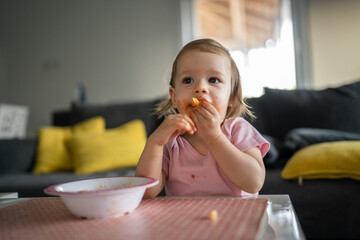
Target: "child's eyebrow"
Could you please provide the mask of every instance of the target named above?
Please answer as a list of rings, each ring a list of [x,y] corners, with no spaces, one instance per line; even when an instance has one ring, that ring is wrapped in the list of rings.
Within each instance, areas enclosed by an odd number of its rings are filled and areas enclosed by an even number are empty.
[[[211,76],[211,74],[218,75],[226,75],[221,71],[215,70],[211,70],[207,72],[210,74]]]
[[[191,73],[195,70],[186,70],[188,71],[179,72],[178,75],[181,76],[189,76],[193,74]]]
[[[211,69],[213,70],[208,70],[206,73],[207,75],[212,76],[225,76],[224,72],[217,70]],[[196,70],[192,69],[193,70],[187,70],[182,72],[178,72],[180,73],[178,74],[180,78],[184,77],[188,77],[193,75],[194,74],[194,70],[196,73]]]

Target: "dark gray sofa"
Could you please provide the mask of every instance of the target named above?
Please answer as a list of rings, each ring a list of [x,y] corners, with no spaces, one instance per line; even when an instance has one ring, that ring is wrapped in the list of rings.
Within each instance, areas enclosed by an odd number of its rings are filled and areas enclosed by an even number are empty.
[[[14,139],[8,140],[4,139],[0,139],[0,192],[18,192],[19,197],[38,197],[47,196],[43,190],[48,186],[59,183],[77,180],[100,177],[123,176],[133,176],[135,173],[135,168],[131,168],[113,169],[109,171],[100,172],[89,174],[75,174],[72,172],[59,172],[47,174],[32,174],[32,170],[35,162],[37,146],[37,139]],[[72,104],[70,110],[57,110],[52,113],[53,125],[58,126],[70,126],[89,118],[96,116],[102,116],[106,119],[106,128],[113,128],[134,119],[141,119],[145,124],[148,135],[160,124],[161,120],[159,120],[152,114],[154,107],[161,99],[148,101],[131,103],[117,103],[100,105],[88,104],[90,105],[78,104]]]
[[[285,180],[281,178],[281,172],[289,158],[298,150],[314,143],[347,140],[360,140],[360,81],[345,86],[320,91],[308,90],[294,90],[290,91],[271,89],[265,89],[265,94],[261,97],[248,99],[248,103],[258,118],[251,123],[271,142],[271,148],[264,160],[267,170],[265,183],[259,194],[289,194],[307,239],[360,239],[360,217],[358,213],[360,209],[360,181],[349,179],[324,179],[304,180],[303,184],[299,185],[297,180]],[[21,197],[30,197],[45,196],[43,189],[52,184],[74,180],[94,177],[130,175],[134,174],[134,168],[126,169],[116,169],[109,171],[86,175],[76,175],[71,172],[67,172],[39,175],[31,175],[36,149],[36,139],[24,140],[0,140],[0,192],[17,191]],[[70,110],[57,111],[53,112],[53,124],[59,126],[72,125],[89,118],[100,115],[105,118],[107,128],[113,128],[133,119],[139,118],[145,122],[148,135],[162,122],[152,115],[153,108],[161,99],[132,103],[93,105],[72,104]]]
[[[248,101],[258,119],[252,123],[261,133],[268,137],[272,145],[269,156],[264,159],[267,168],[265,184],[259,194],[289,194],[294,207],[307,239],[360,239],[360,230],[358,226],[360,222],[360,182],[352,179],[318,179],[304,180],[301,186],[297,180],[285,180],[281,178],[281,172],[289,159],[296,151],[310,145],[318,143],[348,140],[360,140],[360,80],[354,83],[335,88],[331,88],[319,91],[309,90],[296,90],[290,91],[271,89],[265,89],[265,93],[262,97],[250,99]]]

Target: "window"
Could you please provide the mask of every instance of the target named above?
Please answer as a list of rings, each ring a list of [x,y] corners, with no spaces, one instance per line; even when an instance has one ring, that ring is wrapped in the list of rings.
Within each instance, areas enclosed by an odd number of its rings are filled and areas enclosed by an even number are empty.
[[[209,37],[217,40],[229,49],[239,69],[241,76],[244,96],[250,97],[262,95],[264,87],[284,89],[292,89],[296,87],[296,80],[294,50],[293,27],[291,16],[291,11],[290,0],[189,0],[181,0],[183,41],[184,44],[194,39]]]

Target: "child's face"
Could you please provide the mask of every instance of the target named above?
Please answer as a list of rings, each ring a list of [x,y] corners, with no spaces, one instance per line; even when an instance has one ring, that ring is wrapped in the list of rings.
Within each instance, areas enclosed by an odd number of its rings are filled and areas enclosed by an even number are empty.
[[[216,108],[220,115],[222,120],[225,118],[231,91],[231,64],[229,59],[224,55],[196,50],[191,50],[183,54],[178,61],[177,70],[174,81],[174,87],[170,87],[170,95],[173,103],[173,107],[177,108],[180,113],[187,113],[191,108],[191,101],[194,96],[201,101],[206,101],[212,104]]]

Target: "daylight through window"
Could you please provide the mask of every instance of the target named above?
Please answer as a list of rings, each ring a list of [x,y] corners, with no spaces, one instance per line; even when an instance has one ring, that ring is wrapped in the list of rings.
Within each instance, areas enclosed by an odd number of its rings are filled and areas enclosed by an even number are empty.
[[[193,12],[194,16],[192,24],[193,34],[193,38],[202,38],[207,37],[214,38],[227,47],[228,47],[239,69],[241,75],[244,95],[249,97],[262,95],[264,87],[284,89],[292,89],[296,87],[293,32],[291,14],[290,0],[268,0],[264,1],[242,0],[193,0]]]

